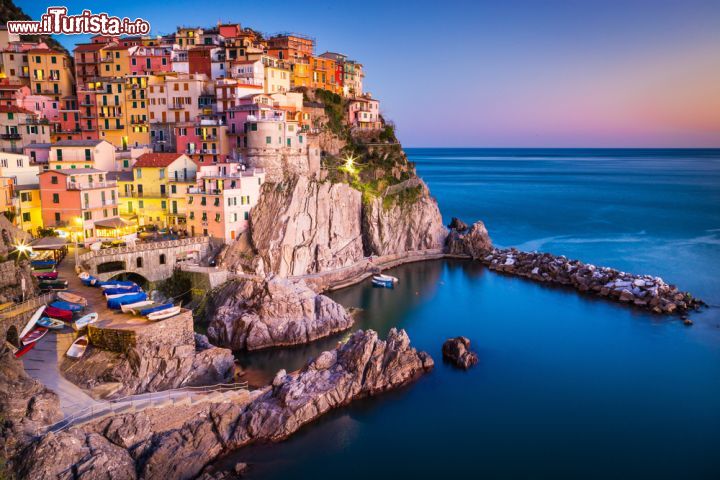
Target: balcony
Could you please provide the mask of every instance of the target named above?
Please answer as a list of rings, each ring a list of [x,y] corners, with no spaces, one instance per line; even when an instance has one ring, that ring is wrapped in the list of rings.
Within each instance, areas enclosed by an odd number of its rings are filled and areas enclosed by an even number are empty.
[[[169,198],[169,194],[166,192],[145,192],[131,191],[129,192],[122,192],[121,195],[122,197],[144,199],[152,199],[165,198]]]
[[[104,125],[100,124],[99,126],[101,130],[124,130],[126,125],[122,124],[108,125],[106,128]]]
[[[180,110],[184,109],[185,105],[181,104],[168,104],[167,108],[170,110]]]
[[[0,134],[0,139],[5,140],[19,140],[22,138],[20,133],[3,133],[5,134]]]
[[[104,182],[90,182],[86,183],[74,182],[67,182],[67,190],[81,190],[103,188],[110,188],[117,187],[117,181],[106,181]]]
[[[123,116],[121,111],[117,111],[119,112],[99,112],[98,115],[101,118],[120,118]]]

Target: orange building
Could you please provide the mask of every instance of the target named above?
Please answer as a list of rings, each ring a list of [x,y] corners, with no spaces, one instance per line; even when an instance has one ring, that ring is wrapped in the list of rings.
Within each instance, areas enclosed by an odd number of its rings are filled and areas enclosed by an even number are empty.
[[[74,77],[71,68],[71,62],[69,56],[62,52],[45,48],[32,49],[27,51],[30,77],[30,87],[33,94],[49,96],[57,101],[66,96],[72,96],[74,93]]]
[[[300,34],[283,34],[272,37],[267,40],[267,54],[282,60],[291,60],[312,57],[314,53],[315,40],[311,37]]]

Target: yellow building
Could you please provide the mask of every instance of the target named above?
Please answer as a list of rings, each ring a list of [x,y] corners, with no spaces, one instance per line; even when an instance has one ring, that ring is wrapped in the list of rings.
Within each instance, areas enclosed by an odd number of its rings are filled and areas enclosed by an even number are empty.
[[[293,88],[302,87],[311,87],[312,71],[311,72],[310,62],[304,58],[292,61],[291,66],[291,85]]]
[[[115,45],[104,48],[101,52],[101,60],[100,75],[103,77],[124,77],[131,74],[130,65],[129,47],[119,45]]]
[[[43,95],[48,96],[59,102],[62,97],[74,95],[74,79],[71,67],[71,61],[69,56],[61,52],[45,48],[38,48],[27,50],[31,90],[33,94]]]
[[[150,145],[150,136],[148,120],[147,76],[134,76],[125,78],[103,78],[87,85],[96,93],[95,103],[97,107],[97,114],[99,138],[108,141],[116,147],[125,150],[132,146]]]
[[[291,75],[290,70],[285,62],[269,56],[263,56],[262,61],[264,68],[264,92],[269,94],[286,92],[290,91],[291,83],[290,79]]]
[[[186,197],[188,187],[193,186],[196,176],[197,166],[187,155],[179,153],[147,153],[139,156],[133,167],[132,176],[120,174],[118,178],[121,205],[120,214],[124,216],[137,216],[138,225],[154,225],[162,227],[174,226],[184,228],[187,211]]]
[[[15,214],[16,212],[15,222],[23,231],[36,235],[39,228],[43,227],[40,193],[38,184],[31,184],[29,185],[18,185],[15,187],[16,203]]]

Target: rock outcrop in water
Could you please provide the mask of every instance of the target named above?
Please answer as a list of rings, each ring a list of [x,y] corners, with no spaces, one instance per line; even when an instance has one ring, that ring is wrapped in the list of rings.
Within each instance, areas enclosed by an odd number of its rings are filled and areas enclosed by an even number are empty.
[[[255,350],[272,347],[302,344],[348,329],[353,325],[353,319],[343,307],[326,296],[317,294],[307,287],[304,282],[275,277],[261,282],[247,280],[230,282],[213,295],[209,311],[211,320],[208,329],[208,336],[214,344],[228,347],[234,350]]]
[[[479,221],[469,227],[463,222],[457,218],[453,218],[450,226],[450,231],[446,241],[446,253],[453,255],[467,255],[475,259],[484,258],[493,247],[491,239],[483,222]]]
[[[451,362],[455,365],[461,368],[466,369],[470,368],[478,363],[478,355],[470,350],[470,340],[465,337],[455,337],[445,341],[442,347],[442,351],[443,357]]]
[[[276,442],[289,437],[301,427],[333,409],[347,404],[356,399],[377,394],[406,384],[431,369],[434,363],[428,354],[413,349],[405,332],[392,329],[385,342],[372,331],[358,331],[343,345],[332,351],[325,352],[296,373],[290,374],[279,372],[271,386],[229,402],[166,407],[112,417],[69,429],[58,434],[48,434],[28,447],[13,463],[14,469],[21,478],[56,478],[95,479],[100,478],[189,479],[198,477],[221,454],[258,442]]]
[[[536,281],[571,286],[582,292],[586,292],[609,298],[619,302],[633,305],[660,314],[681,314],[700,308],[705,303],[686,292],[679,291],[676,286],[667,284],[660,278],[647,275],[636,275],[605,267],[599,267],[576,260],[570,260],[563,256],[557,256],[547,253],[532,253],[522,252],[515,249],[493,249],[480,260],[492,270],[528,278]]]

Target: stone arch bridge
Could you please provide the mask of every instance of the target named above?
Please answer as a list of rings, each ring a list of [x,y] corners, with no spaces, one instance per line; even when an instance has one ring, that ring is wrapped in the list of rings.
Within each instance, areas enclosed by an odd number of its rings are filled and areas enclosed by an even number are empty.
[[[87,252],[80,255],[79,260],[80,265],[83,270],[102,280],[108,280],[121,274],[133,274],[138,275],[151,282],[155,282],[169,278],[176,267],[185,262],[197,262],[210,252],[211,246],[209,237],[193,237],[177,240],[142,243],[131,246],[113,248]]]

